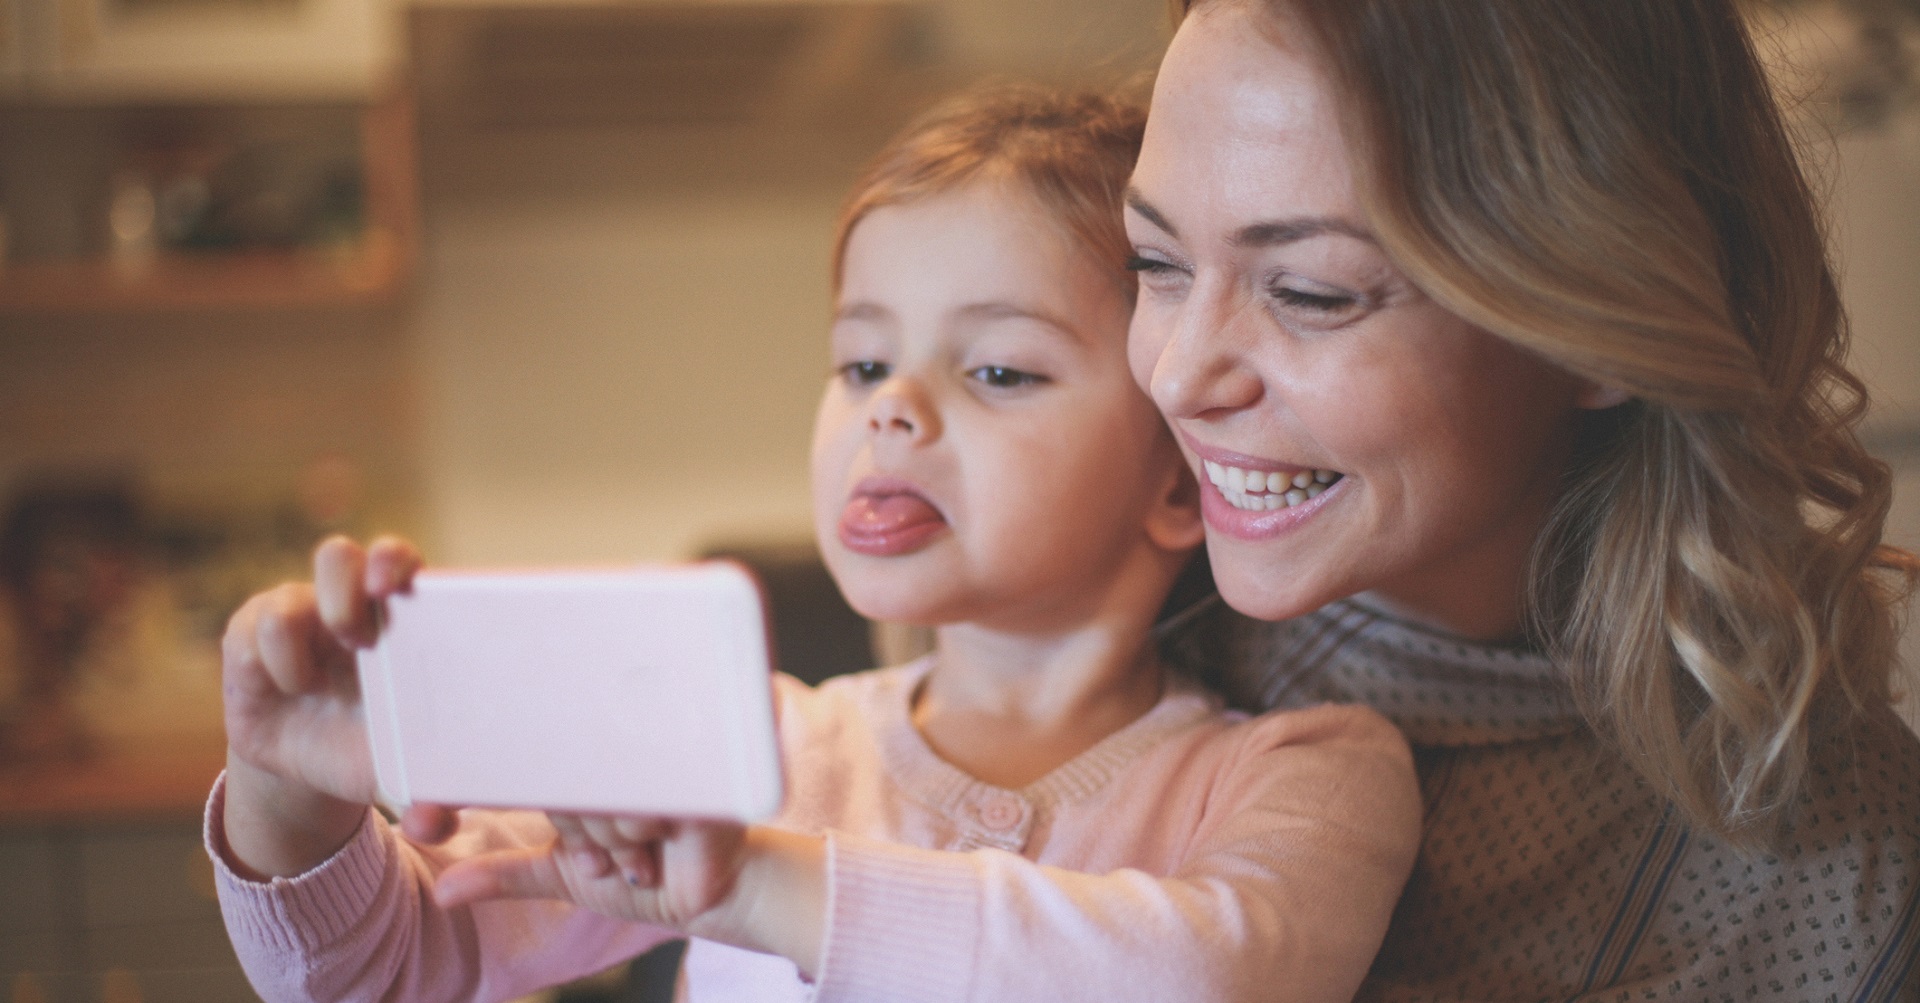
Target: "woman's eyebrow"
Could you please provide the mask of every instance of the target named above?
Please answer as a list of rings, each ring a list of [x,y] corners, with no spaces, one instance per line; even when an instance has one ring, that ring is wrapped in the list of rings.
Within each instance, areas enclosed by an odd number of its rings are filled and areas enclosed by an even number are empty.
[[[1302,217],[1281,221],[1257,223],[1241,228],[1232,238],[1232,244],[1242,247],[1258,247],[1285,244],[1324,234],[1339,234],[1378,245],[1377,238],[1363,227],[1337,217]]]
[[[1164,215],[1152,206],[1136,188],[1129,186],[1126,190],[1124,197],[1125,205],[1157,228],[1178,240],[1179,235],[1177,229],[1166,219]]]
[[[1365,228],[1343,218],[1323,216],[1308,216],[1278,221],[1255,223],[1242,228],[1233,235],[1232,244],[1242,247],[1258,247],[1285,244],[1328,233],[1343,235],[1378,245],[1378,239]],[[1179,232],[1162,213],[1144,198],[1137,189],[1129,187],[1125,195],[1125,204],[1149,223],[1178,240]]]

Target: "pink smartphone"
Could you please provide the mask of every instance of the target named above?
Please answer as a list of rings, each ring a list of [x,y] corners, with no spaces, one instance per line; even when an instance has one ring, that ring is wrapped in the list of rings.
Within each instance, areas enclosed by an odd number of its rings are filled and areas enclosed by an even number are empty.
[[[373,758],[383,799],[395,807],[415,803],[758,820],[777,811],[783,791],[774,729],[767,627],[760,588],[746,569],[727,561],[611,570],[494,573],[430,571],[417,575],[410,593],[386,600],[378,643],[359,654],[358,668]]]

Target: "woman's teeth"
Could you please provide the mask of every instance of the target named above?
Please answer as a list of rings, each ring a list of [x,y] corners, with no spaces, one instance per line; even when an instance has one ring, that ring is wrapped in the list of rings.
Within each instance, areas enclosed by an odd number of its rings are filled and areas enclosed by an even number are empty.
[[[1256,511],[1281,509],[1301,504],[1319,495],[1344,475],[1336,471],[1320,469],[1287,473],[1252,470],[1205,461],[1204,465],[1209,481],[1217,487],[1229,503],[1239,509]]]

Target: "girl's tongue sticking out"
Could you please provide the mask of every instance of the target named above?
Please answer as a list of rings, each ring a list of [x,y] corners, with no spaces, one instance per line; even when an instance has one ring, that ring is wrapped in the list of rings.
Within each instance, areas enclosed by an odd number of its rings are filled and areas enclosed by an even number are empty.
[[[850,498],[843,510],[838,528],[841,542],[853,551],[874,556],[892,556],[915,551],[948,527],[940,511],[923,497],[909,489],[890,488],[872,489],[862,487]]]

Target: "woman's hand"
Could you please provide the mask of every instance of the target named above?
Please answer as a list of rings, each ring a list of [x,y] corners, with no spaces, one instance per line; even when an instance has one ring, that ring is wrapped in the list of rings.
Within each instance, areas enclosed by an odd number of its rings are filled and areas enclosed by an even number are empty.
[[[825,908],[825,850],[823,839],[737,823],[638,816],[585,816],[549,813],[557,837],[548,848],[484,854],[455,863],[440,876],[434,895],[444,907],[497,898],[558,899],[607,915],[670,928],[715,941],[788,957],[807,975],[817,970]]]
[[[229,752],[224,824],[228,850],[250,877],[293,876],[322,862],[350,838],[377,795],[356,674],[354,649],[371,645],[377,637],[376,604],[408,587],[421,562],[416,548],[402,540],[384,537],[365,549],[341,536],[324,541],[315,551],[313,583],[288,583],[251,597],[231,619],[223,641],[223,700]],[[410,812],[406,829],[417,838],[442,838],[451,828],[452,814],[435,808]]]

